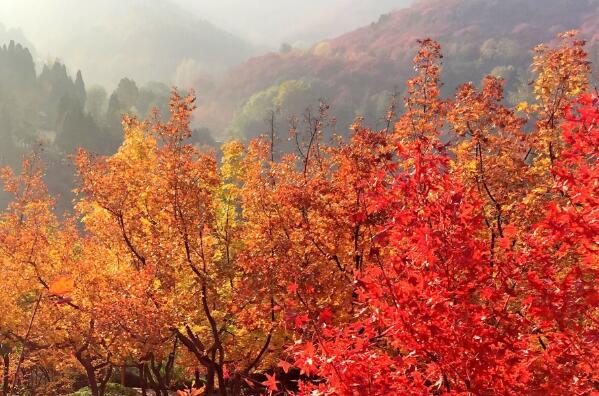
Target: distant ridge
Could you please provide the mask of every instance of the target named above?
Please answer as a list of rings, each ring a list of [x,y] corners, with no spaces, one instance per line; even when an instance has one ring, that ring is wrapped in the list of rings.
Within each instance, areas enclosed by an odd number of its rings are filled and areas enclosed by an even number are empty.
[[[358,111],[375,123],[383,110],[390,92],[397,86],[401,92],[411,72],[411,62],[418,38],[430,37],[441,42],[444,54],[444,78],[446,92],[451,92],[463,81],[479,82],[485,74],[494,73],[507,78],[508,100],[517,102],[527,90],[531,50],[536,44],[553,40],[558,32],[580,28],[582,37],[590,41],[588,48],[591,60],[599,60],[599,0],[543,0],[543,8],[531,0],[420,0],[410,7],[381,16],[379,21],[333,39],[316,44],[308,50],[291,49],[254,58],[233,68],[223,81],[204,97],[205,106],[199,110],[198,119],[217,131],[229,129],[228,120],[239,114],[252,96],[286,80],[307,80],[312,87],[313,97],[306,96],[304,105],[316,102],[316,94],[324,94],[332,105],[341,122],[349,123]],[[260,133],[257,127],[248,134]]]

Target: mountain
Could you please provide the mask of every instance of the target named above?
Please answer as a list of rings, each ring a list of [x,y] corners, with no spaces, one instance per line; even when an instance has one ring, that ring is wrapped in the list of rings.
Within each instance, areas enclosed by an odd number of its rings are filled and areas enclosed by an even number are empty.
[[[76,2],[72,0],[58,0],[43,2],[24,0],[17,2],[0,2],[0,14],[15,26],[19,26],[33,43],[41,57],[54,58],[58,56],[66,63],[85,72],[88,81],[114,87],[122,76],[130,77],[141,83],[154,80],[182,84],[189,73],[208,74],[240,62],[257,53],[258,49],[240,38],[185,10],[170,0],[155,0],[151,2],[139,0],[92,0],[84,2]]]
[[[281,107],[290,96],[295,107],[282,114],[282,122],[291,113],[300,114],[308,104],[315,105],[320,96],[327,99],[339,121],[339,129],[344,129],[357,114],[365,115],[372,126],[376,125],[396,86],[401,94],[404,89],[406,80],[412,73],[411,60],[417,48],[417,39],[430,37],[442,43],[445,59],[443,76],[446,94],[453,92],[459,83],[466,81],[478,82],[489,73],[500,75],[507,79],[508,101],[516,102],[527,96],[530,76],[531,49],[539,43],[552,41],[558,32],[580,28],[582,37],[589,40],[590,60],[599,60],[599,0],[543,0],[541,8],[539,1],[525,0],[419,0],[409,7],[381,16],[378,21],[346,34],[316,44],[307,50],[288,48],[251,59],[233,68],[223,80],[199,99],[201,106],[196,121],[221,133],[253,135],[264,131],[263,118],[270,109]]]

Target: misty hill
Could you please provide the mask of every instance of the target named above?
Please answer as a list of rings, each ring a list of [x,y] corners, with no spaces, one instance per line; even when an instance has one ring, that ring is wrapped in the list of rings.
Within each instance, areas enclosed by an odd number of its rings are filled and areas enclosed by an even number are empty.
[[[295,23],[289,25],[285,31],[285,40],[291,43],[298,40],[311,44],[320,40],[332,38],[367,24],[376,19],[383,14],[408,6],[414,0],[380,0],[369,2],[358,0],[330,0],[332,1],[322,2],[322,8],[319,13],[312,13],[308,12],[301,14],[305,16]]]
[[[523,0],[420,0],[410,7],[381,16],[377,22],[330,40],[317,43],[307,51],[288,47],[280,51],[252,59],[232,69],[219,86],[203,99],[203,104],[198,113],[198,119],[217,131],[226,131],[238,134],[253,135],[264,131],[264,116],[270,109],[283,108],[282,119],[291,113],[300,114],[308,104],[316,105],[319,97],[326,97],[339,121],[339,129],[344,129],[356,114],[365,115],[372,126],[383,115],[392,91],[398,86],[400,94],[404,89],[406,80],[412,73],[411,62],[418,38],[431,37],[441,42],[445,56],[443,79],[446,83],[445,93],[453,92],[458,84],[464,81],[478,82],[487,74],[492,73],[507,78],[508,101],[515,102],[527,97],[530,78],[531,49],[539,43],[553,40],[558,32],[576,28],[582,30],[582,37],[590,40],[589,50],[594,61],[599,58],[596,42],[599,38],[599,0],[544,0],[541,8],[538,2]]]
[[[0,5],[2,14],[11,16],[11,23],[21,27],[24,33],[34,44],[41,57],[59,58],[75,69],[82,69],[90,82],[113,86],[125,75],[143,83],[150,81],[162,81],[168,83],[184,83],[188,74],[207,74],[242,61],[255,54],[256,49],[240,38],[223,30],[185,10],[169,0],[155,0],[148,7],[148,2],[139,0],[96,0],[74,3],[69,0],[58,0],[50,2],[25,0],[17,2],[8,2]],[[36,8],[36,13],[27,12],[32,8]]]
[[[369,23],[383,13],[409,5],[414,0],[378,0],[374,1],[354,0],[270,0],[250,1],[228,0],[174,0],[183,7],[227,30],[258,44],[277,49],[281,43],[286,42],[298,46],[308,46],[320,40],[337,36]]]

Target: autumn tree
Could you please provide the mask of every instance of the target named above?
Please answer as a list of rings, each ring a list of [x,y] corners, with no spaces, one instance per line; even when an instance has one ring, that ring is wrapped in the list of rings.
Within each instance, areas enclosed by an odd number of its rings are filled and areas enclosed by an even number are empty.
[[[571,106],[571,98],[584,90],[586,67],[579,40],[535,58],[535,64],[543,65],[536,87],[544,85],[562,101],[548,117],[546,107],[535,107],[537,124],[531,138],[533,152],[539,136],[551,133],[553,142],[544,146],[549,165],[539,169],[540,151],[534,161],[527,161],[527,136],[522,133],[523,121],[502,104],[501,80],[487,78],[480,93],[471,85],[461,87],[454,102],[446,103],[438,98],[439,47],[433,42],[425,40],[415,60],[417,76],[408,83],[407,110],[396,126],[397,143],[393,152],[398,160],[388,170],[394,182],[383,184],[369,196],[371,211],[383,211],[389,220],[380,228],[371,254],[383,256],[382,266],[368,266],[358,278],[360,313],[349,322],[323,328],[295,347],[297,367],[315,379],[303,383],[301,392],[327,394],[397,394],[430,392],[455,393],[591,392],[595,386],[594,367],[597,351],[591,336],[596,330],[596,249],[588,242],[597,240],[597,230],[593,228],[596,205],[594,198],[596,171],[596,129],[597,97],[588,94]],[[445,116],[458,136],[455,159],[449,154],[440,137]],[[544,184],[543,199],[533,203],[529,193]],[[555,86],[545,78],[550,75],[559,76]]]
[[[480,92],[471,82],[460,87],[447,115],[447,119],[457,139],[454,149],[456,157],[454,164],[455,172],[460,173],[463,181],[467,185],[475,188],[485,204],[482,208],[490,244],[490,259],[493,264],[497,240],[504,237],[504,227],[511,223],[527,221],[521,214],[520,204],[530,190],[531,182],[528,170],[527,158],[529,149],[527,136],[523,130],[526,120],[516,115],[516,111],[503,105],[503,79],[490,76],[484,79]]]
[[[0,245],[2,250],[3,271],[2,282],[7,282],[2,295],[2,306],[5,311],[2,316],[2,338],[4,363],[3,394],[15,394],[28,389],[35,376],[42,375],[43,384],[34,392],[52,394],[59,389],[68,389],[68,372],[74,373],[77,360],[72,357],[91,345],[91,331],[86,320],[90,315],[85,306],[86,292],[94,289],[86,281],[93,275],[82,256],[83,248],[74,222],[69,220],[61,224],[53,213],[53,201],[49,196],[42,180],[43,168],[36,156],[24,160],[22,174],[14,175],[8,168],[3,171],[4,188],[14,196],[13,200],[2,216]],[[101,358],[94,355],[95,362]],[[76,288],[76,280],[81,288]]]
[[[160,362],[166,359],[169,348],[176,342],[187,351],[186,367],[202,366],[207,393],[218,387],[220,394],[227,395],[229,384],[234,387],[258,365],[265,351],[263,329],[239,320],[239,316],[246,310],[243,301],[238,300],[242,272],[237,256],[243,244],[239,219],[239,180],[242,169],[240,146],[232,143],[225,146],[222,167],[218,168],[214,154],[202,152],[187,142],[191,133],[189,125],[194,100],[193,96],[182,98],[173,92],[170,118],[164,123],[156,115],[148,121],[124,118],[125,142],[113,157],[95,158],[82,150],[77,160],[82,181],[81,193],[83,197],[78,206],[87,230],[96,243],[109,249],[106,255],[121,278],[113,283],[116,297],[106,296],[108,305],[121,308],[110,315],[106,324],[111,331],[124,330],[130,350],[129,358],[138,362],[141,369],[158,376]],[[169,384],[167,379],[153,378],[164,393]]]

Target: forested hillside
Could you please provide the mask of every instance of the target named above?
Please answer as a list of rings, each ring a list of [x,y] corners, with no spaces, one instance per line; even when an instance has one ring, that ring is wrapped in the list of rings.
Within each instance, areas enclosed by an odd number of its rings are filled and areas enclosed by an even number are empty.
[[[400,94],[405,92],[404,82],[411,72],[411,49],[416,38],[431,37],[439,41],[445,49],[443,76],[445,94],[452,94],[462,81],[471,81],[479,85],[485,75],[492,74],[506,78],[506,99],[513,104],[525,99],[532,76],[528,61],[532,49],[537,43],[551,41],[557,32],[580,28],[582,37],[589,41],[589,54],[592,61],[599,60],[597,25],[599,18],[599,2],[595,0],[546,0],[542,2],[518,0],[420,0],[410,7],[383,15],[377,22],[339,37],[317,43],[308,50],[287,47],[278,52],[254,58],[236,67],[213,90],[203,91],[197,118],[217,133],[239,136],[254,136],[267,130],[264,117],[271,109],[280,109],[279,117],[282,125],[288,126],[287,119],[292,114],[302,114],[307,106],[317,107],[318,98],[325,98],[332,107],[339,121],[339,130],[342,134],[357,114],[364,116],[371,125],[383,125],[383,116],[390,97],[397,90]]]

